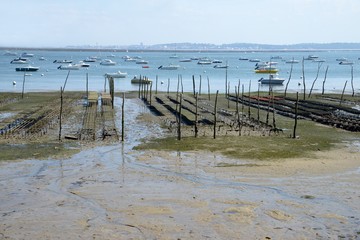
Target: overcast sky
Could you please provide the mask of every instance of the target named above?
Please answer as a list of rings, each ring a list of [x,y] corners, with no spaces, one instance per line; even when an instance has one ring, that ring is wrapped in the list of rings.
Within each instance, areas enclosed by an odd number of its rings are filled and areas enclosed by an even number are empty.
[[[0,46],[49,47],[64,47],[70,45],[118,45],[170,43],[188,42],[197,43],[254,43],[277,44],[314,43],[343,42],[360,42],[360,0],[9,0],[1,2],[0,27]]]

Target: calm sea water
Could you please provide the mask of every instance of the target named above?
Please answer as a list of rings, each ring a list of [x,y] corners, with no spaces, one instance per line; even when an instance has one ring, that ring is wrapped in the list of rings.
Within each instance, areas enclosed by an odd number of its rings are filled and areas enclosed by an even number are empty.
[[[167,91],[170,82],[169,91],[176,91],[178,75],[182,76],[184,91],[192,91],[192,75],[195,76],[197,90],[203,93],[208,91],[207,79],[209,78],[211,92],[225,92],[225,82],[226,70],[213,68],[215,64],[209,65],[199,65],[196,60],[189,62],[180,62],[180,60],[196,57],[207,57],[213,60],[220,60],[229,65],[227,72],[227,78],[230,83],[230,91],[234,91],[239,79],[246,92],[251,86],[251,91],[257,91],[258,87],[262,90],[267,90],[268,86],[258,84],[258,79],[267,75],[254,73],[255,63],[244,60],[238,58],[259,59],[266,61],[276,61],[279,69],[279,76],[286,79],[284,85],[273,87],[279,91],[285,90],[285,84],[289,76],[291,65],[284,61],[293,59],[301,61],[293,66],[293,73],[288,89],[293,92],[302,91],[303,87],[297,83],[302,83],[302,70],[301,59],[310,55],[316,55],[320,59],[326,60],[322,64],[318,78],[315,84],[314,91],[321,91],[326,67],[329,66],[325,88],[326,92],[341,92],[347,80],[346,92],[351,92],[351,65],[340,65],[336,59],[344,57],[353,62],[354,84],[355,90],[359,93],[360,85],[360,51],[279,52],[176,52],[177,58],[170,58],[176,53],[168,52],[106,52],[96,51],[92,52],[86,51],[39,51],[29,51],[35,56],[29,59],[32,66],[40,67],[40,70],[25,77],[25,91],[47,91],[51,90],[58,91],[64,84],[68,71],[57,69],[60,64],[52,62],[56,60],[72,59],[74,64],[91,56],[95,56],[99,59],[108,58],[118,63],[114,66],[107,66],[99,65],[100,61],[90,63],[90,67],[71,71],[67,83],[65,90],[86,90],[86,76],[88,72],[89,90],[96,91],[104,91],[104,74],[118,71],[127,72],[128,76],[124,79],[115,79],[115,91],[122,91],[137,90],[139,86],[131,84],[130,80],[135,75],[146,76],[154,81],[153,89],[155,89],[155,80],[158,76],[158,91]],[[6,56],[4,51],[0,55],[0,92],[21,92],[24,73],[15,71],[15,67],[23,67],[23,64],[9,64],[16,56]],[[305,72],[306,88],[309,89],[316,76],[319,62],[305,61]],[[125,62],[122,57],[126,55],[133,57],[138,56],[147,61],[149,68],[142,68],[142,65],[131,62]],[[158,70],[159,65],[167,65],[171,63],[182,66],[177,70]],[[278,56],[282,59],[270,59]],[[17,50],[19,56],[23,51]],[[43,56],[45,61],[38,60]],[[200,75],[202,80],[200,90]],[[17,84],[13,85],[14,80]]]

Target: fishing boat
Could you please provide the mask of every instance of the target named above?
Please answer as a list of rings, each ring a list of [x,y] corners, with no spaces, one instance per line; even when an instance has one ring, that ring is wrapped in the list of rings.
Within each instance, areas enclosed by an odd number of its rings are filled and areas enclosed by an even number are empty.
[[[111,73],[107,73],[106,72],[105,77],[120,78],[124,78],[128,75],[127,74],[126,72],[117,71],[119,72]]]
[[[131,78],[131,83],[134,84],[150,84],[153,82],[149,79],[145,78],[139,78],[136,76],[134,76],[132,80]]]
[[[279,78],[277,75],[271,74],[270,73],[268,78],[263,78],[263,77],[258,80],[258,82],[262,84],[279,85],[284,84],[282,83],[286,80],[283,78]]]
[[[176,70],[181,67],[178,65],[170,64],[166,66],[164,66],[162,65],[158,67],[158,69],[163,70]]]
[[[28,66],[26,67],[18,67],[14,69],[17,71],[24,71],[28,72],[27,71],[31,72],[38,71],[39,69],[39,67]]]
[[[342,61],[338,63],[340,64],[338,65],[352,65],[355,63],[348,61]]]
[[[116,65],[116,62],[113,61],[109,59],[105,59],[101,61],[100,64],[101,65],[109,66]]]
[[[28,63],[26,58],[22,58],[21,57],[14,59],[9,63],[14,64],[27,64]]]
[[[222,65],[216,64],[218,65],[214,65],[214,68],[222,69],[226,68],[224,69],[228,68],[228,65]]]
[[[63,60],[54,60],[53,63],[71,63],[74,61],[70,60],[65,60],[67,59]]]
[[[149,62],[145,60],[140,60],[136,61],[136,64],[148,64]]]
[[[69,64],[67,65],[61,65],[57,68],[59,69],[62,70],[78,70],[80,69],[80,65],[76,64]]]
[[[279,70],[277,68],[271,67],[263,67],[261,68],[255,68],[255,73],[265,74],[272,73],[277,73]]]

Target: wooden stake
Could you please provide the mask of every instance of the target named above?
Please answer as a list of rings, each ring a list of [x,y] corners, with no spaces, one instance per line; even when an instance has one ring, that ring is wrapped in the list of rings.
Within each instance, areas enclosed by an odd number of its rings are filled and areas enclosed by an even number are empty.
[[[194,125],[195,129],[194,130],[195,134],[195,138],[198,137],[198,95],[196,92],[195,99],[195,127]]]
[[[180,104],[178,114],[178,140],[181,140],[181,120],[182,122],[181,117],[182,101],[182,94],[180,94]]]
[[[340,106],[342,104],[343,100],[344,93],[346,88],[347,82],[346,80],[342,93],[340,102]]]
[[[302,65],[302,71],[303,85],[303,89],[304,87],[303,92],[303,100],[305,100],[306,94],[306,84],[305,77],[304,62],[305,61],[303,56]]]
[[[167,91],[167,95],[169,95],[170,82],[170,78],[168,78],[168,84]]]
[[[325,74],[322,86],[322,95],[324,95],[324,91],[325,85],[326,80],[329,67],[328,65],[325,72]]]
[[[296,97],[297,95],[295,106],[295,121],[293,131],[293,138],[296,138],[296,130],[297,126],[298,110],[298,105],[299,95],[297,91],[297,93]]]
[[[353,67],[351,64],[351,79],[352,93],[352,97],[354,97],[355,93],[353,79],[354,78],[353,73]]]
[[[121,140],[124,141],[124,131],[125,133],[124,125],[125,127],[124,120],[124,113],[125,97],[125,93],[123,93],[122,100],[123,100],[122,103],[122,116],[121,123],[122,127]]]
[[[200,96],[201,95],[202,85],[202,77],[200,74],[199,87],[199,91],[198,95]]]
[[[195,79],[194,75],[192,75],[193,89],[193,94],[195,97]]]
[[[213,138],[216,139],[216,131],[217,115],[217,106],[218,94],[219,90],[217,90],[215,99],[214,112],[214,125]]]
[[[22,89],[22,93],[21,97],[23,100],[24,94],[24,90],[25,82],[26,74],[26,70],[24,73],[23,80]]]
[[[62,125],[62,118],[63,102],[63,90],[61,86],[60,89],[60,106],[59,121],[59,136],[58,140],[61,141]]]
[[[291,66],[290,72],[288,80],[286,84],[284,95],[286,98],[287,93],[287,89],[292,76],[293,67],[293,63],[292,61]],[[294,62],[294,58],[292,58],[293,60]]]
[[[210,84],[209,77],[207,76],[208,90],[208,100],[210,101],[211,100],[210,89]]]
[[[156,85],[155,94],[157,94],[158,88],[158,75],[156,75]]]

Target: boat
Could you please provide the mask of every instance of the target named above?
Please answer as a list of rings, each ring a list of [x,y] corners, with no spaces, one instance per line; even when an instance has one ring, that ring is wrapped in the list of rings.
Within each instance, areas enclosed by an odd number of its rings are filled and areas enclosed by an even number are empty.
[[[14,69],[17,71],[24,71],[29,72],[27,71],[31,72],[38,71],[39,69],[39,67],[28,66],[26,67],[18,67]]]
[[[149,66],[147,65],[142,65],[142,68],[149,68]]]
[[[314,60],[318,58],[318,56],[314,55],[308,55],[308,57],[303,60]]]
[[[238,59],[243,61],[244,60],[248,61],[249,59],[245,57],[241,57]]]
[[[84,58],[83,62],[96,62],[96,57],[89,57],[85,59]]]
[[[116,65],[116,62],[113,61],[109,59],[105,59],[101,61],[100,64],[101,65],[111,66],[112,65]]]
[[[192,59],[182,59],[180,60],[178,61],[180,62],[192,62]]]
[[[342,58],[338,58],[335,60],[341,62],[348,61],[348,59],[344,57],[340,57]]]
[[[214,68],[220,68],[218,69],[224,68],[228,68],[228,65],[220,65],[216,64],[218,65],[214,65]]]
[[[294,59],[290,60],[288,60],[284,63],[299,63],[299,60],[295,60]]]
[[[217,63],[222,63],[224,61],[220,60],[215,59],[216,60],[214,60],[211,62],[216,64]]]
[[[262,84],[279,85],[284,84],[282,83],[286,80],[284,78],[280,78],[276,75],[272,74],[270,74],[268,78],[263,78],[263,77],[258,80],[258,82]]]
[[[178,65],[170,64],[166,66],[164,66],[162,65],[158,67],[158,69],[165,70],[176,70],[181,67]]]
[[[255,73],[262,73],[260,74],[269,73],[277,73],[278,71],[278,69],[273,67],[265,67],[261,68],[255,68]]]
[[[259,59],[249,59],[249,62],[261,62],[261,60]]]
[[[128,62],[136,62],[137,60],[137,59],[129,57],[130,58],[126,58],[125,61]]]
[[[173,58],[178,58],[177,54],[174,54],[169,57],[170,58],[175,59]]]
[[[120,78],[124,78],[128,75],[127,74],[126,72],[117,71],[119,72],[111,73],[107,73],[106,72],[105,77]]]
[[[202,65],[208,65],[212,64],[212,61],[208,59],[200,59],[197,63],[197,64]]]
[[[338,63],[340,64],[338,65],[352,65],[355,63],[348,61],[342,61]]]
[[[136,64],[148,64],[149,62],[145,60],[140,60],[136,61]]]
[[[282,59],[282,57],[280,56],[272,56],[271,59]]]
[[[134,84],[150,84],[153,82],[149,79],[145,78],[137,78],[137,76],[134,76],[132,80],[131,78],[131,83]]]
[[[80,65],[76,64],[69,64],[67,65],[61,65],[57,68],[59,69],[62,70],[78,70],[80,69]]]
[[[23,58],[30,57],[34,57],[34,54],[23,52],[25,53],[22,53],[21,57],[25,57]]]
[[[46,60],[45,57],[42,56],[38,59],[41,61],[45,61]]]
[[[71,63],[74,61],[70,60],[54,60],[53,63]]]
[[[90,67],[90,64],[86,63],[83,61],[79,61],[79,63],[75,65],[79,65],[81,67]]]
[[[27,60],[28,59],[24,58],[19,57],[19,58],[14,59],[9,63],[14,64],[28,64]]]

